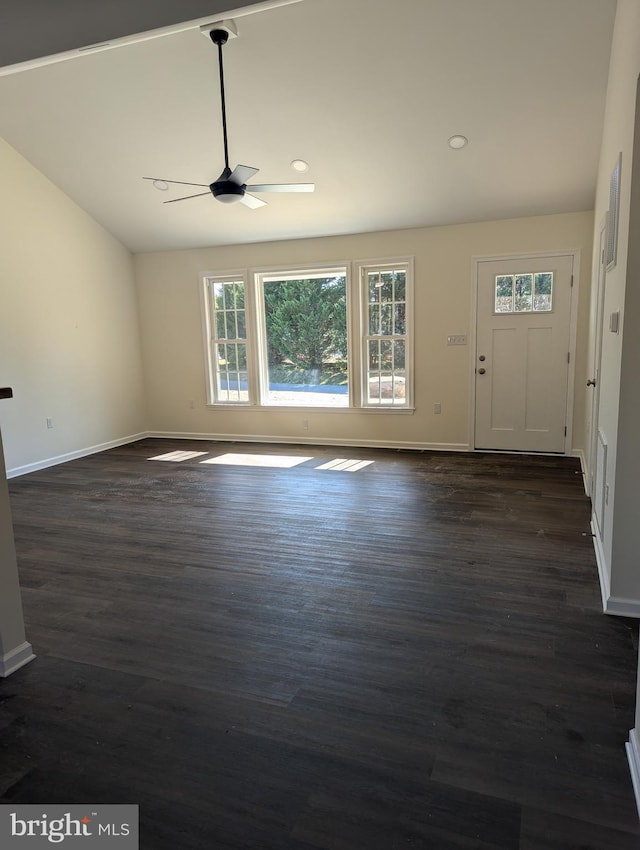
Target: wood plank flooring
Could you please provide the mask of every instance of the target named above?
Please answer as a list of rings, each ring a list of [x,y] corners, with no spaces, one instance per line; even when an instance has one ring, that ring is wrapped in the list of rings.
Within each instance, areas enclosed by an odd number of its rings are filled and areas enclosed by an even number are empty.
[[[39,658],[0,684],[0,803],[136,803],[140,805],[142,850],[402,850],[629,850],[640,847],[640,832],[624,748],[634,713],[638,623],[602,615],[586,498],[577,461],[566,458],[384,451],[149,439],[12,480],[10,486],[27,632]],[[312,457],[291,469],[201,464],[201,460],[232,452]],[[374,461],[356,473],[317,469],[335,456]],[[175,449],[207,453],[178,464],[147,459]]]

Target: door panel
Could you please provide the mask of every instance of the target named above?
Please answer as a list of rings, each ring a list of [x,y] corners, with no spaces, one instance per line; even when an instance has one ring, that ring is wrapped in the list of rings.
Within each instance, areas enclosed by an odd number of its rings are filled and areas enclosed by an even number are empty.
[[[524,451],[564,452],[565,434],[569,369],[568,356],[570,340],[571,292],[573,256],[536,257],[478,263],[475,440],[475,448]]]
[[[490,409],[489,413],[492,431],[512,431],[516,425],[514,414],[513,395],[518,392],[518,375],[515,364],[518,341],[516,328],[497,328],[492,331],[491,356],[489,360],[493,366],[489,375],[489,383],[491,388]]]
[[[552,329],[549,327],[528,329],[526,360],[525,395],[525,431],[547,431],[553,426],[552,415],[548,401],[547,389],[549,376],[553,368],[552,357]]]

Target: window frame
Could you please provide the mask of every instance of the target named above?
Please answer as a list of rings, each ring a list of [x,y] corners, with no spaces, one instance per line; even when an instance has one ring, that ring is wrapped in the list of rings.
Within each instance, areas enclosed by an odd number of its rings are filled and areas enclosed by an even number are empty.
[[[368,413],[401,415],[414,413],[414,258],[410,256],[352,261],[317,262],[226,270],[200,272],[200,295],[206,383],[206,405],[214,409],[290,412],[312,412],[334,414]],[[317,276],[322,277],[345,273],[347,318],[347,351],[349,375],[348,406],[327,406],[281,405],[265,401],[268,391],[268,368],[266,360],[266,326],[264,306],[264,278],[292,279]],[[401,269],[405,270],[406,333],[405,338],[405,396],[403,404],[370,403],[367,399],[369,310],[367,282],[369,271]],[[242,282],[244,286],[248,393],[247,400],[230,401],[218,398],[216,347],[219,341],[215,324],[214,284],[221,282]]]
[[[359,286],[359,331],[360,351],[359,374],[361,383],[360,390],[360,410],[381,410],[397,412],[414,411],[414,358],[413,354],[414,324],[414,264],[413,257],[399,257],[374,260],[363,260],[356,263]],[[369,334],[369,310],[368,277],[371,272],[380,272],[400,270],[402,268],[405,272],[405,313],[406,331],[404,335],[389,334],[388,339],[395,340],[403,337],[405,342],[405,398],[403,404],[369,402],[367,396],[368,360],[368,344],[373,335]]]
[[[258,373],[258,404],[261,409],[343,411],[353,408],[353,347],[350,318],[352,311],[352,297],[351,264],[347,262],[326,264],[321,263],[301,266],[282,266],[252,269],[251,273],[254,283],[252,289],[256,304],[256,347],[255,366]],[[264,291],[265,278],[276,278],[280,281],[329,277],[334,275],[345,276],[347,339],[347,355],[349,383],[348,406],[326,406],[284,405],[266,401],[269,393],[269,378],[268,371],[266,319]]]
[[[224,272],[202,273],[200,290],[201,302],[202,330],[205,349],[205,372],[207,405],[219,407],[223,406],[235,409],[247,408],[254,404],[253,393],[254,383],[251,379],[251,369],[255,357],[252,352],[253,344],[251,329],[254,323],[250,317],[252,310],[249,297],[250,289],[246,270],[232,270]],[[217,336],[216,321],[216,312],[214,300],[214,287],[216,283],[240,283],[244,284],[246,349],[248,388],[248,400],[233,401],[218,398],[218,374],[217,359],[215,355],[216,348],[222,338]]]

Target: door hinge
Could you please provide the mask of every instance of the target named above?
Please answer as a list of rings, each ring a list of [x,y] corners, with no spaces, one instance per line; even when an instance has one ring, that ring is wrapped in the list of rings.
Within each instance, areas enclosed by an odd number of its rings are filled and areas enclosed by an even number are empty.
[[[566,438],[567,434],[567,426],[565,426],[564,429],[564,435]]]
[[[572,289],[574,285],[574,276],[572,273],[571,277],[571,281],[570,286]]]
[[[567,363],[570,363],[570,352],[568,352],[567,355]]]
[[[605,253],[604,249],[603,248],[601,255],[601,264],[604,265]]]

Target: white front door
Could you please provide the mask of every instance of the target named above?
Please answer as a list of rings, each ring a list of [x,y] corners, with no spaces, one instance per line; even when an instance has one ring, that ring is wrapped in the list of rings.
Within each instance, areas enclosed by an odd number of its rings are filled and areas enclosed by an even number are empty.
[[[477,293],[475,386],[475,448],[482,449],[562,453],[565,449],[568,392],[573,255],[479,261],[478,266]]]

